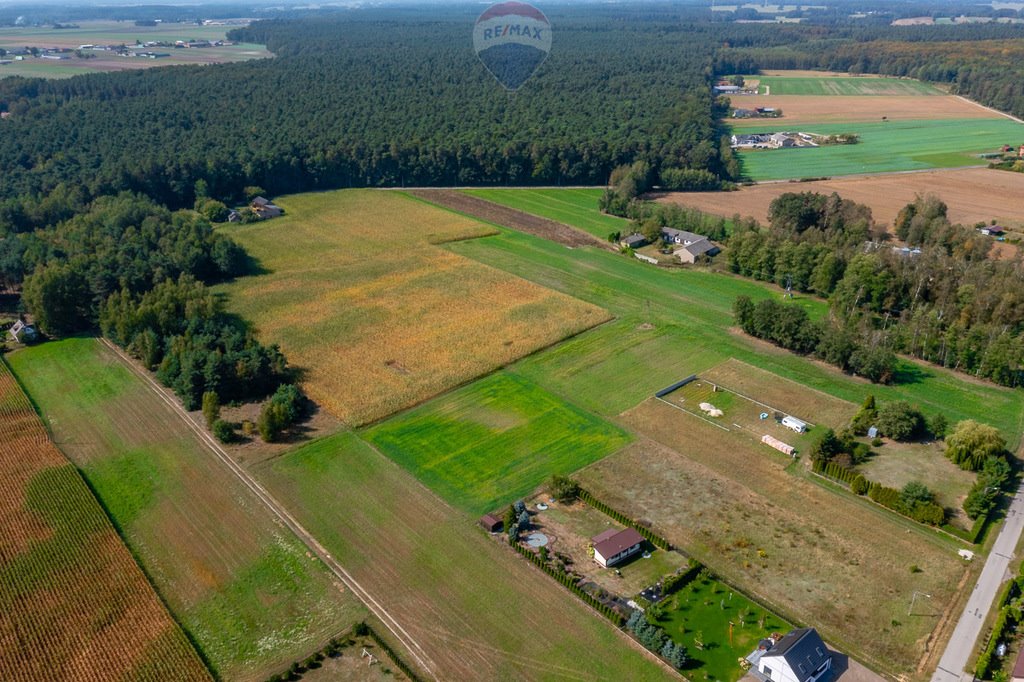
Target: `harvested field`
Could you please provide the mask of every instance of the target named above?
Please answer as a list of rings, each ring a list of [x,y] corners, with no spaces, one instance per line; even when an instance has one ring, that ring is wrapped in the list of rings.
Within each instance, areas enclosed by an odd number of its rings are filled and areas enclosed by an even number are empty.
[[[999,114],[960,97],[946,95],[934,96],[910,95],[879,96],[789,95],[776,95],[733,98],[733,106],[750,109],[757,107],[771,107],[782,110],[783,116],[777,119],[754,118],[746,119],[728,119],[729,125],[739,129],[750,127],[762,128],[769,127],[790,130],[796,126],[808,124],[878,121],[883,117],[894,120],[993,118],[1004,118]]]
[[[473,216],[492,223],[545,238],[570,247],[591,246],[607,247],[607,243],[587,233],[560,222],[521,211],[509,206],[503,206],[466,193],[452,190],[413,190],[408,193],[444,207]]]
[[[766,224],[770,202],[786,192],[840,193],[841,197],[871,206],[875,221],[891,227],[898,212],[919,194],[934,194],[948,204],[950,221],[967,225],[996,219],[1005,225],[1024,226],[1024,206],[1020,202],[1006,201],[1007,196],[1024,196],[1024,174],[980,168],[851,177],[800,183],[773,183],[745,186],[734,192],[710,192],[666,193],[657,196],[660,202],[677,203],[722,216],[750,216]]]
[[[96,339],[72,338],[21,350],[9,356],[14,370],[43,412],[60,446],[81,470],[172,611],[220,678],[240,681],[262,680],[322,646],[329,638],[366,614],[356,597],[342,590],[292,533],[281,527],[246,487],[202,445],[176,412]]]
[[[566,475],[623,447],[630,437],[620,429],[542,389],[526,379],[505,373],[496,373],[380,423],[366,432],[367,439],[453,505],[474,514],[496,510],[531,492],[553,474]]]
[[[600,497],[631,516],[651,519],[655,529],[696,556],[715,571],[791,620],[814,623],[825,637],[850,654],[892,674],[912,674],[943,611],[955,600],[956,586],[966,569],[956,557],[956,544],[861,499],[838,494],[800,475],[787,473],[788,457],[754,450],[739,434],[724,432],[654,399],[623,415],[626,424],[652,440],[643,440],[579,473],[582,483]],[[908,619],[906,609],[914,589],[932,594],[928,610]],[[917,564],[923,571],[912,574],[910,564]]]
[[[313,399],[348,424],[363,424],[389,415],[609,319],[609,315],[597,307],[457,255],[434,244],[498,233],[493,227],[395,192],[360,190],[290,196],[279,201],[289,215],[260,224],[229,227],[224,231],[240,242],[270,273],[241,279],[218,289],[228,295],[230,309],[253,323],[264,342],[279,343],[291,362],[306,371],[304,386]]]
[[[78,682],[124,679],[158,682],[164,680],[211,680],[209,673],[141,571],[78,472],[52,442],[38,416],[5,364],[0,362],[0,599],[0,678],[12,682],[55,679]]]
[[[586,607],[559,584],[475,526],[475,519],[443,503],[404,470],[349,432],[317,441],[256,468],[256,476],[389,612],[423,650],[440,680],[644,680],[676,678],[674,674],[651,660],[610,623]]]

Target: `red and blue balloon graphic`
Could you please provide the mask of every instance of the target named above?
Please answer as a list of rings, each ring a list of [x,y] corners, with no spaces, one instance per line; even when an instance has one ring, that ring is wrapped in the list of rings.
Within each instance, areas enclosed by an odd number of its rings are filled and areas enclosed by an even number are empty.
[[[518,89],[528,79],[547,57],[551,46],[551,25],[542,12],[531,5],[514,1],[494,4],[482,13],[474,26],[473,39],[474,49],[484,65],[503,87],[511,91]]]

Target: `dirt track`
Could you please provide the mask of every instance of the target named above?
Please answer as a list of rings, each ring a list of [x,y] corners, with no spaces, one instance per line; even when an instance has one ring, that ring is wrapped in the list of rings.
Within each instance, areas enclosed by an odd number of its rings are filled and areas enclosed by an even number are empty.
[[[544,238],[570,247],[593,246],[608,248],[607,244],[587,233],[567,225],[497,204],[453,190],[439,189],[408,190],[408,193],[444,207],[464,213],[498,225]]]

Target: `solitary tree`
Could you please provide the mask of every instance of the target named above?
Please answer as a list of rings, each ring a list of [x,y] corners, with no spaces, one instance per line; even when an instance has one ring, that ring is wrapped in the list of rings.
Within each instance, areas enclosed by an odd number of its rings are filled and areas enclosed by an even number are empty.
[[[958,423],[951,434],[946,439],[946,454],[955,463],[963,469],[970,470],[979,470],[989,457],[1004,457],[1006,450],[1006,441],[994,427],[971,420],[965,420]]]
[[[208,428],[212,428],[213,424],[220,418],[220,402],[218,394],[214,391],[205,391],[202,396],[202,411]]]

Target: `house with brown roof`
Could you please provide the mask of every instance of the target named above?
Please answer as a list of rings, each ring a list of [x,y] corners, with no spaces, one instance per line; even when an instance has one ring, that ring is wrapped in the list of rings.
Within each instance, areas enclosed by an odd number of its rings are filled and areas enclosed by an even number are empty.
[[[600,566],[608,568],[641,551],[644,539],[634,528],[627,528],[623,530],[609,529],[595,536],[591,540],[594,551],[594,559]]]
[[[275,205],[265,198],[261,196],[257,196],[251,202],[250,207],[260,219],[267,219],[281,216],[285,212],[281,208]]]

